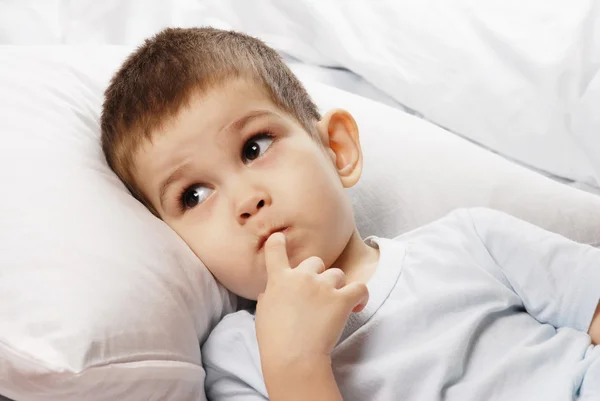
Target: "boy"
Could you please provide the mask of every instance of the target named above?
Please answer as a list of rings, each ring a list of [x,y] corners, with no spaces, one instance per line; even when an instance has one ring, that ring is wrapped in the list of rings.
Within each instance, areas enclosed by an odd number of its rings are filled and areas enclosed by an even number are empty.
[[[273,50],[244,34],[208,29],[167,29],[145,43],[122,66],[107,89],[101,125],[103,150],[112,169],[147,208],[174,229],[226,288],[245,299],[258,300],[255,316],[245,310],[225,317],[202,348],[209,400],[392,400],[549,400],[600,399],[600,350],[591,343],[599,343],[600,251],[568,240],[501,213],[483,209],[457,211],[436,222],[392,240],[373,238],[362,241],[355,226],[351,206],[343,190],[356,184],[361,174],[362,159],[357,126],[349,113],[335,109],[321,117],[306,91]]]

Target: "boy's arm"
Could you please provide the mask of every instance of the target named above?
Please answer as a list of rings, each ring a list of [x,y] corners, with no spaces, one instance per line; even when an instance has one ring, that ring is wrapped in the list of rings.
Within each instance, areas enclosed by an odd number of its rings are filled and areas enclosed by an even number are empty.
[[[321,401],[342,401],[342,397],[337,385],[332,371],[331,362],[327,356],[322,358],[314,360],[298,361],[292,364],[288,364],[284,367],[272,369],[271,371],[265,370],[265,381],[269,396],[270,401],[304,401],[308,400]]]
[[[506,214],[488,209],[471,209],[467,211],[476,231],[496,266],[500,269],[514,291],[521,299],[528,313],[540,322],[550,324],[557,328],[570,327],[589,334],[595,344],[600,343],[600,319],[598,311],[600,296],[600,249],[577,243]]]
[[[268,277],[267,288],[259,297],[255,317],[243,311],[225,317],[211,333],[202,350],[204,364],[207,374],[205,382],[208,398],[214,401],[223,400],[254,401],[269,399],[273,401],[342,401],[342,397],[334,378],[331,364],[330,355],[341,334],[348,317],[352,311],[360,311],[368,302],[368,291],[366,285],[359,283],[347,283],[343,272],[335,268],[324,270],[325,266],[319,258],[309,258],[292,269],[287,258],[285,236],[276,232],[265,242],[265,258]]]
[[[330,356],[352,311],[361,311],[368,301],[368,289],[364,283],[348,282],[343,271],[335,268],[328,269],[319,257],[311,257],[292,268],[288,259],[285,235],[275,232],[265,242],[265,262],[268,279],[265,291],[258,297],[256,313],[256,333],[263,374],[270,401],[343,401],[333,374]]]
[[[291,361],[282,355],[263,364],[266,369],[261,369],[261,360],[256,341],[255,323],[253,316],[246,312],[238,312],[226,317],[212,332],[202,348],[203,362],[206,373],[205,383],[207,398],[213,401],[254,401],[305,400],[341,401],[342,399],[333,375],[329,357]]]

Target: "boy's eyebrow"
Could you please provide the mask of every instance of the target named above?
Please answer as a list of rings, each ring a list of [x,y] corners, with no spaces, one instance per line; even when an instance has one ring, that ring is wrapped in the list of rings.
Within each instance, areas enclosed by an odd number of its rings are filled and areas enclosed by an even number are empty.
[[[266,110],[262,110],[258,109],[260,110],[255,110],[250,112],[246,114],[242,117],[230,124],[223,128],[221,131],[240,131],[249,123],[254,119],[268,115],[274,114]]]
[[[166,193],[168,188],[171,184],[179,179],[184,174],[188,167],[188,163],[186,163],[181,165],[161,183],[159,188],[159,194],[161,207],[164,211],[164,206]]]

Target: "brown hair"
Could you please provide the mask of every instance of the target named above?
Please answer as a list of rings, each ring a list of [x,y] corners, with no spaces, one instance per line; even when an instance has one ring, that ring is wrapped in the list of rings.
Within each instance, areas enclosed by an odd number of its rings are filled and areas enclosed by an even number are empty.
[[[135,197],[139,200],[153,213],[158,216],[156,211],[138,188],[134,179],[133,157],[144,141],[149,140],[165,121],[175,116],[181,108],[187,106],[193,93],[210,89],[228,79],[239,77],[249,77],[265,88],[274,104],[295,118],[309,133],[314,134],[314,121],[321,119],[317,108],[300,82],[284,63],[276,52],[261,41],[241,33],[210,28],[167,28],[148,40],[129,56],[113,77],[106,91],[101,118],[101,137],[102,147],[108,164]]]

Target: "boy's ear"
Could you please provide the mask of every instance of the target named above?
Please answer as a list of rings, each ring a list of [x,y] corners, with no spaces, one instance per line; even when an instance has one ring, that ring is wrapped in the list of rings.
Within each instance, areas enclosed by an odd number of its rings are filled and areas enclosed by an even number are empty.
[[[348,111],[340,109],[333,109],[326,113],[323,117],[317,124],[317,131],[326,151],[330,156],[337,171],[343,186],[347,188],[354,186],[358,181],[362,172],[362,153],[360,147],[358,127],[353,117]]]

